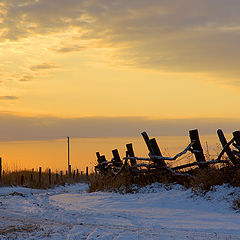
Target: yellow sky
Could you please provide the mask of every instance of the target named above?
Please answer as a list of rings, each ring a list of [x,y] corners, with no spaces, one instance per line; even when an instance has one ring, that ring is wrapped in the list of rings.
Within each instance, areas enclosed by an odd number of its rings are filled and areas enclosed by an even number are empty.
[[[0,14],[1,27],[0,32],[0,111],[14,114],[30,116],[55,116],[61,118],[101,117],[117,117],[142,116],[152,119],[225,118],[236,119],[240,118],[239,104],[240,100],[239,87],[239,66],[240,54],[239,41],[240,19],[239,14],[240,4],[237,0],[223,1],[180,1],[150,1],[136,0],[130,1],[64,0],[2,0]]]
[[[240,46],[240,0],[234,0],[107,0],[0,0],[0,136],[1,150],[0,155],[4,160],[4,166],[20,163],[20,167],[66,167],[66,135],[72,138],[72,163],[74,168],[79,167],[83,170],[85,166],[95,160],[95,151],[100,151],[104,154],[111,153],[112,148],[119,147],[124,156],[124,145],[129,139],[138,147],[139,139],[131,140],[145,130],[152,136],[181,136],[181,151],[185,144],[182,136],[187,136],[189,129],[198,128],[201,134],[215,134],[217,127],[229,133],[239,128],[240,118],[239,104],[240,100]],[[138,153],[145,153],[146,149],[139,146]],[[160,148],[164,147],[164,140],[160,138]]]

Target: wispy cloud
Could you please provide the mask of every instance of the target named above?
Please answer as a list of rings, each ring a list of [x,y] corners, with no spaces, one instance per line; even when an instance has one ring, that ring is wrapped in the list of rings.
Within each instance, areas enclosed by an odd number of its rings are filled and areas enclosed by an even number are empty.
[[[58,53],[65,53],[74,52],[81,51],[87,48],[83,46],[73,45],[74,46],[65,45],[67,46],[62,46],[58,48],[52,49],[54,51]]]
[[[0,96],[0,100],[7,100],[5,101],[12,100],[17,100],[20,98],[18,96],[8,95],[4,96]]]
[[[22,76],[19,80],[21,82],[29,82],[34,80],[34,77],[30,75],[26,75]]]
[[[43,64],[34,65],[30,66],[30,69],[33,71],[47,70],[52,69],[58,68],[59,67],[55,64],[51,63],[41,63]]]
[[[15,115],[4,112],[0,114],[0,130],[2,139],[15,140],[40,139],[43,137],[54,138],[60,138],[64,136],[81,137],[122,137],[139,136],[142,131],[146,130],[151,136],[176,136],[178,135],[187,136],[190,129],[198,128],[201,134],[212,134],[216,133],[217,128],[221,128],[226,132],[231,132],[239,129],[239,119],[216,119],[211,118],[193,119],[159,119],[153,120],[142,117],[113,117],[115,118],[99,117],[71,118],[70,119],[46,116],[31,117],[27,117]]]

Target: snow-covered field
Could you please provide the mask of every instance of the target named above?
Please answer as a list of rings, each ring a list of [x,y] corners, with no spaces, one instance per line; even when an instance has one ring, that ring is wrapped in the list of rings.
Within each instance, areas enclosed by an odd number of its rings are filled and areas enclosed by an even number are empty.
[[[8,187],[0,188],[0,239],[120,239],[230,239],[240,239],[240,214],[232,209],[232,201],[240,195],[240,188],[234,188],[226,186],[218,186],[204,196],[195,194],[190,189],[186,190],[182,187],[178,185],[166,186],[159,184],[153,184],[141,189],[138,193],[122,195],[118,193],[101,192],[91,193],[87,193],[88,186],[85,184],[77,184],[63,187],[58,187],[48,190],[36,190],[19,187]]]

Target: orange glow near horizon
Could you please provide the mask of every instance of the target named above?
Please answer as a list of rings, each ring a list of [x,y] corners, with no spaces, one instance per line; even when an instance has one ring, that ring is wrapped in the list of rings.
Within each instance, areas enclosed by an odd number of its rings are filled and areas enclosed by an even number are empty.
[[[59,140],[25,141],[5,142],[0,142],[3,164],[3,168],[6,171],[12,171],[25,169],[30,170],[33,168],[37,171],[40,166],[44,169],[51,168],[53,172],[58,172],[61,170],[67,170],[67,139],[61,139]],[[141,137],[124,137],[120,138],[88,138],[70,139],[70,162],[73,170],[78,169],[80,171],[84,171],[88,165],[90,173],[94,171],[94,166],[97,164],[95,152],[99,151],[110,161],[112,157],[111,150],[118,148],[121,157],[125,157],[126,145],[128,143],[133,143],[133,147],[136,155],[140,157],[148,157],[148,153],[146,145]],[[165,156],[173,156],[183,150],[189,143],[188,137],[184,136],[161,136],[156,138],[160,146],[162,154]],[[221,148],[215,135],[203,135],[201,138],[202,144],[205,151],[208,149],[210,155],[213,159],[218,154]],[[186,163],[186,161],[192,162],[193,158],[192,154],[188,154],[188,158],[180,158],[175,164]]]

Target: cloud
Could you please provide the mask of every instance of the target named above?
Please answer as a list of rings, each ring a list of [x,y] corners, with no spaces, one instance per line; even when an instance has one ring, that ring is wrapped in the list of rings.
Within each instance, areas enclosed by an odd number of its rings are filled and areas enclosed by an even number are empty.
[[[62,138],[67,136],[76,137],[121,137],[140,136],[141,131],[147,131],[152,136],[187,136],[190,129],[198,128],[201,134],[212,134],[216,133],[217,128],[222,128],[227,133],[234,131],[239,129],[239,119],[173,119],[153,120],[141,117],[114,117],[116,118],[98,117],[70,118],[70,119],[47,116],[29,117],[20,116],[2,112],[0,115],[0,128],[1,136],[0,140],[24,140],[48,138],[46,139]]]
[[[12,96],[8,95],[10,96],[0,96],[0,100],[8,100],[6,101],[11,100],[17,100],[20,98],[16,96]]]
[[[34,77],[30,75],[26,75],[19,79],[20,82],[29,82],[34,80]]]
[[[58,68],[58,66],[52,63],[41,63],[43,64],[34,65],[30,66],[30,69],[33,71],[46,70]]]
[[[204,0],[200,1],[180,0],[169,1],[163,0],[133,0],[129,1],[125,0],[118,1],[106,0],[50,0],[33,1],[27,0],[3,0],[4,7],[0,17],[3,30],[0,39],[3,41],[7,39],[14,41],[36,35],[50,35],[56,33],[65,33],[73,29],[77,29],[80,39],[88,41],[97,40],[99,47],[106,47],[110,46],[116,50],[112,56],[115,64],[174,72],[200,72],[224,76],[226,78],[235,78],[234,83],[239,82],[240,69],[238,65],[240,53],[239,43],[240,37],[239,33],[240,19],[239,11],[240,5],[239,0]],[[61,53],[80,50],[76,45],[57,48],[56,51]]]
[[[62,46],[59,48],[51,49],[54,51],[58,53],[65,53],[74,52],[81,51],[87,48],[83,46],[73,45],[74,46],[65,45],[67,46]]]

